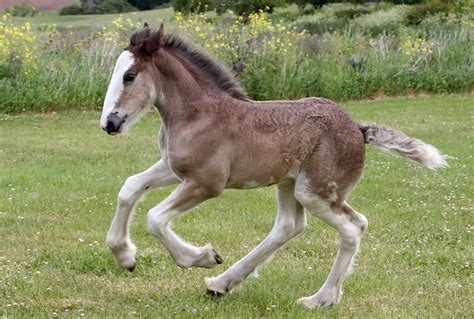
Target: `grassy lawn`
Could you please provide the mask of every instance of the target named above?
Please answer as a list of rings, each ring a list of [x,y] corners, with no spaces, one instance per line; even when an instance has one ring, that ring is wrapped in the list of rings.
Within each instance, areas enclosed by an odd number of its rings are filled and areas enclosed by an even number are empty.
[[[345,105],[357,121],[384,123],[435,145],[452,158],[447,169],[435,172],[367,146],[366,172],[350,199],[351,205],[369,218],[369,225],[353,275],[347,279],[342,303],[332,309],[307,311],[294,303],[296,299],[316,292],[325,280],[336,252],[338,234],[332,229],[311,216],[306,232],[281,249],[271,264],[263,268],[258,279],[249,279],[242,289],[220,300],[205,297],[204,276],[215,276],[243,256],[267,235],[273,224],[276,208],[274,187],[245,191],[229,190],[174,222],[174,229],[186,239],[200,245],[211,242],[226,261],[214,270],[177,268],[161,245],[146,230],[146,212],[169,194],[170,188],[154,191],[139,205],[131,235],[139,249],[137,270],[131,274],[118,268],[104,243],[105,237],[114,212],[116,196],[126,177],[147,168],[159,159],[156,143],[159,121],[157,115],[148,115],[129,135],[112,138],[98,128],[99,113],[74,111],[50,114],[26,114],[0,117],[0,315],[8,318],[65,316],[106,317],[260,317],[365,317],[474,317],[472,269],[474,221],[473,217],[474,135],[474,95],[451,95],[351,103]]]
[[[20,18],[18,17],[14,20],[19,23],[29,22],[34,26],[40,26],[44,24],[55,24],[61,27],[86,27],[99,28],[108,25],[120,15],[125,19],[129,18],[134,21],[148,22],[153,25],[157,25],[164,21],[166,22],[175,15],[172,8],[163,8],[159,9],[146,11],[131,12],[120,14],[83,15],[65,16],[58,15],[57,13],[42,13],[40,16]]]

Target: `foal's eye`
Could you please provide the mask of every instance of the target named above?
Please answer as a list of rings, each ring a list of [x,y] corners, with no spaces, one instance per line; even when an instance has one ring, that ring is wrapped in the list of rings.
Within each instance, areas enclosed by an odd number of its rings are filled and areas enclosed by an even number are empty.
[[[123,80],[124,84],[131,84],[134,80],[136,76],[136,74],[132,72],[128,72],[126,73],[125,74]]]

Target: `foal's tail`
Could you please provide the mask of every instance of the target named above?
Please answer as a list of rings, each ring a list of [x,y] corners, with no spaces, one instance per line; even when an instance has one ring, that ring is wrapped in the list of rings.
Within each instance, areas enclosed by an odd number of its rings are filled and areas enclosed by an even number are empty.
[[[433,170],[447,166],[446,160],[448,156],[443,154],[436,148],[432,145],[427,144],[418,139],[409,137],[399,131],[387,127],[371,124],[366,124],[364,125],[360,125],[359,127],[364,136],[365,143],[373,145],[379,148],[397,153],[407,158],[422,164]]]

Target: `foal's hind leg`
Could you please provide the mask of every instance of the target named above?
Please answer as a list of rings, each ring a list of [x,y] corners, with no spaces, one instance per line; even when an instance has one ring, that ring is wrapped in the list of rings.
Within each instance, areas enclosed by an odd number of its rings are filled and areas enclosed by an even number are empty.
[[[308,193],[303,189],[297,189],[296,197],[305,207],[311,213],[336,229],[340,235],[340,240],[338,252],[334,263],[327,279],[319,291],[315,294],[311,296],[299,299],[298,302],[308,308],[323,307],[327,307],[339,303],[342,296],[342,283],[344,278],[350,271],[353,262],[358,250],[363,233],[367,227],[368,223],[366,217],[352,209],[348,204],[344,202],[339,205],[323,199],[319,196],[314,194]]]
[[[207,268],[211,268],[223,262],[222,259],[210,244],[201,247],[197,247],[186,242],[173,232],[170,225],[172,219],[212,197],[217,196],[217,191],[211,191],[189,180],[185,180],[163,201],[148,212],[148,226],[150,233],[160,240],[177,264],[179,266],[183,268],[194,266]]]
[[[136,248],[130,238],[129,230],[130,220],[135,206],[140,197],[146,192],[156,188],[178,183],[179,179],[172,172],[164,161],[160,161],[145,171],[136,175],[129,177],[119,192],[117,209],[108,233],[106,241],[107,245],[113,252],[117,261],[118,265],[122,268],[132,271],[135,266],[135,258]]]
[[[294,199],[294,181],[288,181],[277,186],[278,196],[278,213],[276,221],[270,233],[263,242],[253,249],[250,253],[233,265],[227,271],[216,277],[210,278],[206,278],[206,284],[208,289],[208,293],[214,295],[222,295],[230,291],[244,281],[248,275],[255,271],[276,252],[276,250],[282,246],[292,238],[299,234],[305,229],[306,223],[306,219],[303,207]]]

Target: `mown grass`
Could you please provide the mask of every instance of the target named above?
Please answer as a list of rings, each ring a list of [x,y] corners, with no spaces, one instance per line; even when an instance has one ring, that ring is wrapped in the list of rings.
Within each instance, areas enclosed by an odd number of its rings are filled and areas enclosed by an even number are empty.
[[[60,27],[66,28],[70,27],[79,28],[100,28],[109,25],[119,14],[84,15],[64,16],[58,15],[57,13],[43,13],[39,16],[25,18],[17,17],[14,19],[19,23],[29,22],[34,26],[39,27],[43,25],[55,24]],[[162,8],[153,10],[132,12],[128,12],[120,14],[122,16],[126,19],[128,18],[144,22],[152,22],[154,25],[158,21],[166,21],[174,16],[174,12],[172,8]]]
[[[154,115],[147,116],[129,135],[111,138],[98,128],[98,113],[73,111],[45,114],[2,115],[0,125],[0,244],[0,315],[9,318],[66,316],[75,317],[199,317],[203,318],[244,317],[300,318],[305,317],[414,317],[419,318],[472,317],[472,234],[474,230],[472,177],[474,173],[472,119],[474,115],[474,95],[449,95],[352,103],[345,106],[357,121],[384,123],[435,145],[451,157],[448,168],[434,172],[367,146],[367,164],[363,178],[351,197],[350,203],[369,218],[369,225],[354,274],[346,280],[344,297],[341,304],[329,310],[306,311],[294,303],[298,297],[315,293],[325,280],[336,252],[337,233],[311,216],[306,232],[279,251],[272,263],[261,270],[259,279],[249,279],[241,290],[217,301],[204,296],[204,277],[216,275],[242,257],[270,232],[275,216],[275,191],[273,187],[248,191],[228,190],[218,198],[207,202],[174,223],[174,229],[186,239],[197,244],[212,242],[226,262],[213,270],[196,269],[182,270],[175,265],[163,247],[146,231],[146,211],[170,193],[171,188],[154,191],[139,206],[131,234],[139,249],[137,269],[132,275],[118,268],[103,242],[113,215],[117,193],[126,177],[143,170],[158,160],[159,154],[155,145],[160,120]]]

